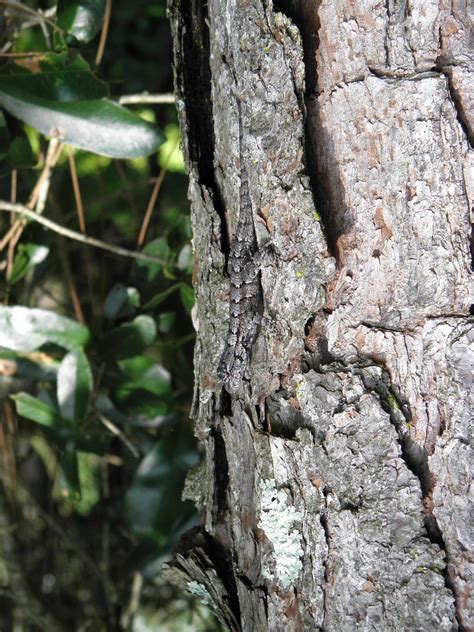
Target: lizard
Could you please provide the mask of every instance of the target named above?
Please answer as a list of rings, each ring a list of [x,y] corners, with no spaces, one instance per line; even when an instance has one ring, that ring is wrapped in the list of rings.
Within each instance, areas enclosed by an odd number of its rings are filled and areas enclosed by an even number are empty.
[[[247,166],[244,156],[244,140],[242,106],[240,100],[237,96],[239,123],[240,187],[239,216],[235,236],[230,249],[227,268],[230,284],[228,334],[217,372],[218,378],[229,393],[234,393],[238,391],[249,363],[252,349],[262,319],[260,309],[262,299],[259,272],[268,249],[269,242],[259,249],[255,229]]]

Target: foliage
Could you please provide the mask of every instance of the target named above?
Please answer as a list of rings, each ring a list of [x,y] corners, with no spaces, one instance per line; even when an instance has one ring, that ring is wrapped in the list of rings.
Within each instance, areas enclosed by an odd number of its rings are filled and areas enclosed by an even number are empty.
[[[189,277],[193,267],[182,158],[179,154],[174,106],[135,106],[133,112],[117,104],[118,96],[135,91],[171,91],[170,46],[163,0],[142,0],[114,5],[103,62],[94,68],[104,18],[105,0],[59,0],[56,6],[29,2],[30,11],[0,6],[4,27],[0,68],[0,201],[16,201],[75,231],[157,257],[158,261],[128,260],[63,238],[34,222],[0,213],[0,261],[3,279],[0,283],[0,394],[4,417],[0,427],[1,477],[0,508],[14,525],[18,515],[34,516],[17,528],[13,549],[0,551],[0,567],[6,566],[7,585],[25,607],[16,609],[0,595],[0,628],[14,623],[28,627],[48,620],[47,629],[132,629],[133,620],[156,619],[156,604],[166,613],[177,592],[159,581],[159,572],[182,533],[197,521],[193,506],[180,500],[185,474],[199,459],[188,415],[191,395],[193,334],[190,315],[194,299]],[[145,210],[159,172],[168,167],[149,228],[140,231]],[[192,629],[214,629],[206,612]],[[22,573],[9,572],[7,560],[14,553]],[[180,603],[192,611],[190,596],[179,595]],[[167,615],[159,616],[161,630],[168,630]]]

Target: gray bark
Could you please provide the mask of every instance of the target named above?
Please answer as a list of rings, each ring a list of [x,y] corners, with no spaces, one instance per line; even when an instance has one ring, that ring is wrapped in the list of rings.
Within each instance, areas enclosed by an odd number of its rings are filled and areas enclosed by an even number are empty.
[[[195,393],[193,416],[205,455],[201,468],[190,476],[185,494],[196,501],[203,525],[186,539],[166,573],[209,604],[229,631],[472,630],[472,549],[469,528],[469,403],[473,336],[469,318],[469,207],[472,200],[470,90],[467,7],[438,0],[372,2],[284,0],[275,7],[271,0],[169,0],[175,47],[176,93],[188,173],[194,230],[196,308]],[[247,380],[239,393],[228,396],[215,375],[227,334],[229,283],[225,265],[239,216],[239,132],[236,98],[243,102],[246,159],[258,241],[272,240],[275,253],[260,273],[265,321],[255,342]]]

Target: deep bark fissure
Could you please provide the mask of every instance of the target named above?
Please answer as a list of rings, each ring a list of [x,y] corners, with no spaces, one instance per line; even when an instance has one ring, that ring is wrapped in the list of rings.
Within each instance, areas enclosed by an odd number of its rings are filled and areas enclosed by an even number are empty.
[[[367,393],[375,393],[379,399],[382,409],[389,414],[390,421],[396,432],[397,440],[400,446],[402,458],[408,468],[419,481],[422,499],[422,510],[426,534],[430,542],[438,546],[444,552],[445,558],[443,573],[446,588],[451,592],[455,607],[457,624],[459,632],[467,632],[462,623],[452,569],[450,563],[450,555],[441,529],[431,509],[431,500],[434,488],[435,482],[429,467],[428,456],[426,450],[415,442],[408,433],[406,426],[411,423],[412,415],[407,402],[403,397],[399,389],[392,384],[388,370],[379,362],[374,362],[370,357],[361,357],[356,361],[348,362],[327,354],[324,361],[318,356],[314,362],[310,362],[304,372],[311,370],[324,374],[332,372],[352,373],[360,376]],[[327,501],[328,489],[323,489],[326,504],[325,511],[320,514],[320,520],[324,530],[328,551],[328,559],[325,563],[325,586],[329,580],[330,536],[327,518]],[[371,367],[381,371],[381,376],[366,373]],[[344,509],[358,509],[354,507],[344,506]],[[323,437],[320,446],[325,449]]]
[[[389,374],[386,368],[377,363],[373,365],[382,369],[382,380],[367,378],[363,371],[359,373],[367,390],[374,392],[378,395],[382,407],[389,415],[390,421],[396,431],[398,440],[401,450],[401,455],[408,469],[415,475],[419,482],[422,495],[422,510],[424,517],[424,523],[428,539],[442,550],[445,556],[445,563],[443,573],[446,588],[452,593],[454,603],[459,632],[466,632],[461,620],[458,597],[453,579],[449,552],[441,529],[431,509],[431,499],[434,491],[435,481],[429,467],[428,455],[425,449],[412,439],[402,424],[411,424],[412,415],[407,403],[400,397],[399,390],[391,382]],[[404,419],[401,419],[400,412]]]
[[[224,254],[228,254],[230,246],[223,199],[215,175],[214,157],[215,151],[215,140],[212,111],[210,54],[208,9],[207,4],[196,0],[183,1],[178,0],[174,9],[176,13],[180,12],[180,19],[177,23],[182,25],[178,35],[181,40],[182,58],[180,68],[182,83],[176,87],[182,88],[178,97],[186,100],[186,108],[189,160],[195,164],[201,185],[211,191],[213,204],[221,223],[221,248]]]
[[[320,167],[318,157],[318,138],[309,113],[317,111],[317,88],[318,72],[316,62],[316,55],[319,44],[318,31],[319,25],[318,8],[320,0],[310,4],[303,0],[279,0],[274,3],[275,10],[280,11],[293,21],[300,33],[303,46],[303,57],[305,68],[305,91],[304,95],[305,107],[303,108],[305,137],[304,142],[304,161],[309,179],[315,207],[320,215],[329,253],[338,261],[337,239],[344,232],[344,228],[337,225],[331,192],[325,189],[323,180],[320,176]]]

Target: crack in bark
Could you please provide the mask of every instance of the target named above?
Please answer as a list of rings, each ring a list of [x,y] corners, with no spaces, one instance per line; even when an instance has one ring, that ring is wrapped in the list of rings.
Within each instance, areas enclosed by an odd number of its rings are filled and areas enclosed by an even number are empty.
[[[223,199],[215,177],[214,166],[215,141],[212,110],[209,26],[207,3],[196,0],[170,0],[169,13],[175,16],[176,24],[180,25],[177,35],[180,41],[180,58],[176,60],[176,92],[178,107],[185,102],[189,159],[195,165],[200,185],[208,189],[212,195],[213,206],[221,221],[221,250],[228,254],[230,246]]]
[[[320,632],[325,632],[327,624],[328,610],[329,612],[328,604],[329,600],[328,589],[330,583],[331,575],[332,538],[331,537],[328,521],[328,514],[329,510],[328,501],[329,491],[325,486],[322,491],[323,491],[325,506],[324,510],[320,515],[320,522],[323,529],[327,550],[327,557],[324,563],[324,583],[322,587],[323,593],[323,620],[322,624],[319,628]]]
[[[443,573],[446,588],[452,593],[455,609],[458,632],[467,632],[461,620],[457,591],[455,586],[450,556],[442,531],[432,511],[432,498],[435,481],[429,467],[428,454],[425,449],[417,444],[408,433],[407,425],[411,423],[412,417],[408,402],[404,400],[399,391],[392,383],[388,371],[382,363],[375,361],[369,357],[358,357],[357,360],[345,361],[329,354],[331,358],[330,362],[322,362],[320,358],[316,369],[314,365],[309,370],[314,370],[323,374],[333,372],[352,373],[360,377],[366,390],[376,394],[384,411],[389,414],[390,421],[396,431],[397,439],[401,449],[401,455],[407,467],[419,481],[422,495],[422,510],[424,517],[424,524],[427,536],[430,542],[437,545],[444,553],[445,561]],[[381,369],[382,377],[366,374],[369,368]],[[325,500],[329,491],[325,490]],[[321,524],[325,527],[321,515]]]
[[[334,220],[333,203],[328,193],[324,188],[324,178],[320,177],[320,171],[318,163],[317,140],[318,135],[312,120],[317,109],[317,90],[318,76],[316,60],[316,55],[319,44],[319,39],[318,35],[319,23],[318,9],[320,4],[320,0],[309,2],[305,0],[278,0],[275,4],[275,8],[279,10],[291,20],[299,30],[303,46],[303,54],[305,70],[305,86],[304,101],[306,106],[303,110],[305,139],[304,144],[304,161],[306,166],[315,207],[320,214],[322,227],[326,240],[329,253],[338,261],[337,240],[344,231],[338,230],[337,224]]]
[[[405,422],[409,424],[412,416],[407,403],[402,403],[397,390],[391,382],[387,369],[379,364],[374,364],[382,370],[382,380],[369,380],[362,370],[359,374],[366,389],[377,394],[383,409],[389,414],[390,420],[396,431],[402,457],[406,465],[419,481],[422,494],[422,509],[424,517],[424,523],[427,536],[431,543],[438,545],[445,555],[444,578],[446,587],[452,594],[455,607],[456,617],[459,632],[467,632],[461,621],[458,598],[450,562],[450,555],[442,531],[432,510],[432,499],[435,481],[429,467],[428,455],[424,447],[419,446],[410,436],[406,428],[404,428],[400,413],[402,414]]]

